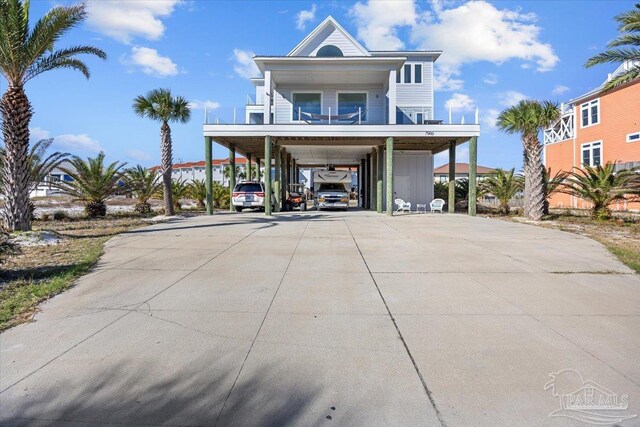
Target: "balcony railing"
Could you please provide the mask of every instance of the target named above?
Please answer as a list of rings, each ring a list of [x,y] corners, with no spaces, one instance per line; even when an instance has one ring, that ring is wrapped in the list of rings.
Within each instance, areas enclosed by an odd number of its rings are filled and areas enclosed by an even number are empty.
[[[358,106],[346,107],[305,107],[299,106],[294,108],[290,105],[279,105],[271,108],[271,124],[327,125],[382,125],[389,124],[387,108]],[[263,124],[264,109],[262,105],[249,104],[241,107],[221,107],[214,109],[205,110],[204,124],[241,125],[245,124],[254,125]],[[427,107],[399,107],[396,112],[396,124],[413,124],[432,125],[443,124],[443,120],[431,120],[431,109]],[[466,124],[478,124],[478,110],[473,118],[466,118]],[[465,124],[465,116],[458,116],[455,124]],[[448,124],[454,124],[450,115]]]

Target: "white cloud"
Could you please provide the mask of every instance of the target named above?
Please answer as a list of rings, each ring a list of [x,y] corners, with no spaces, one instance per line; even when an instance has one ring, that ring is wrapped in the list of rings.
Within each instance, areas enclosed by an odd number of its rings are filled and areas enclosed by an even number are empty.
[[[553,88],[552,93],[552,95],[559,96],[557,95],[561,95],[569,91],[571,89],[570,88],[564,85],[557,85]]]
[[[99,153],[102,149],[98,141],[94,140],[86,134],[64,134],[55,137],[52,145],[76,155],[78,151],[94,153]]]
[[[397,31],[403,27],[408,28],[410,41],[419,48],[427,50],[432,49],[444,50],[436,65],[435,82],[436,88],[444,90],[460,90],[465,82],[460,78],[462,65],[482,61],[500,64],[512,59],[527,61],[522,65],[529,66],[534,62],[538,71],[548,71],[554,68],[559,60],[551,45],[540,40],[541,27],[535,24],[536,15],[507,9],[500,10],[485,0],[472,1],[447,9],[444,5],[456,3],[433,0],[431,11],[423,12],[416,10],[416,0],[398,1],[376,1],[370,0],[366,3],[358,2],[350,10],[351,15],[355,17],[358,35],[370,49],[399,49],[404,47],[404,43],[397,36]]]
[[[130,63],[141,68],[143,73],[156,76],[157,77],[164,77],[173,76],[178,74],[178,67],[169,57],[161,56],[155,49],[144,47],[133,47],[131,51]]]
[[[315,16],[317,8],[317,4],[312,4],[311,10],[302,10],[297,13],[296,18],[296,28],[299,30],[305,30],[307,22],[311,22],[315,20]]]
[[[466,112],[475,111],[476,107],[474,100],[469,96],[465,94],[458,93],[454,93],[450,99],[445,102],[445,108],[454,112]]]
[[[521,101],[527,99],[527,96],[517,91],[512,90],[508,91],[502,93],[498,95],[498,97],[500,104],[506,107],[510,107],[516,105]]]
[[[492,129],[496,129],[497,127],[497,120],[500,113],[500,111],[496,109],[489,109],[481,115],[480,120],[481,118],[481,123],[485,125],[489,128]]]
[[[93,139],[87,134],[63,134],[53,137],[52,149],[64,151],[68,152],[74,155],[81,153],[97,153],[103,150],[98,141]],[[52,138],[51,133],[47,130],[37,127],[29,128],[30,132],[30,142],[34,143],[40,140],[45,139]]]
[[[209,100],[196,100],[198,99],[191,101],[189,104],[189,108],[192,109],[199,109],[204,110],[205,108],[208,110],[212,110],[216,109],[220,107],[220,105],[218,102]]]
[[[490,85],[494,85],[498,83],[498,77],[497,75],[493,73],[489,73],[484,77],[483,82]]]
[[[88,13],[87,24],[99,32],[124,43],[129,43],[136,37],[142,37],[149,40],[157,40],[163,36],[165,27],[161,19],[169,17],[173,12],[175,8],[181,1],[177,0],[89,0],[88,5]]]
[[[377,1],[357,2],[350,10],[350,15],[354,17],[357,28],[357,35],[365,44],[370,50],[396,50],[404,48],[404,44],[397,34],[397,27],[414,25],[417,18],[416,9],[414,1],[382,0],[375,0]]]
[[[134,160],[142,162],[147,162],[151,160],[152,160],[152,156],[148,153],[144,151],[136,149],[131,149],[133,150],[127,150],[125,153],[128,157]]]
[[[234,71],[240,76],[248,79],[254,77],[261,75],[260,74],[259,70],[253,59],[254,53],[248,50],[234,49],[233,52],[234,57],[233,58],[235,62],[234,67]]]

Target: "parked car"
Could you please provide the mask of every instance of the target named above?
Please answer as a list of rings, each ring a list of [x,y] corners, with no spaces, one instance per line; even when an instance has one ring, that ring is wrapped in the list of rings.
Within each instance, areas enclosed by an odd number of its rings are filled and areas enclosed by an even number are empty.
[[[265,188],[263,182],[249,181],[237,183],[232,192],[232,203],[237,213],[240,212],[245,208],[257,208],[260,210],[264,210],[265,193]],[[274,199],[273,194],[272,196],[272,202]]]

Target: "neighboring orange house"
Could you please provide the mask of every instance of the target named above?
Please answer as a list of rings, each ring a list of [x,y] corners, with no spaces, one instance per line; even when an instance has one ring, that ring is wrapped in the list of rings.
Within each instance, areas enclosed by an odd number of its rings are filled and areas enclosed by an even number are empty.
[[[562,117],[554,126],[544,131],[544,151],[545,165],[550,168],[552,175],[561,170],[570,171],[574,168],[579,168],[584,164],[595,166],[609,162],[618,163],[618,169],[625,169],[640,165],[640,78],[607,92],[603,92],[604,85],[610,79],[629,69],[632,64],[624,63],[599,87],[562,105]],[[555,208],[589,208],[590,204],[578,198],[564,194],[556,194],[550,198],[550,207]],[[619,210],[640,210],[640,203],[619,202],[611,208]]]

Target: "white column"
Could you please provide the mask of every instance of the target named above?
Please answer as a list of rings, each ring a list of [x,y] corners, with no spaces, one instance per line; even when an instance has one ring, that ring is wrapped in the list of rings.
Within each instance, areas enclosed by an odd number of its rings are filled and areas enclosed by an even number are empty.
[[[388,112],[388,124],[396,124],[396,82],[397,70],[394,69],[389,71],[388,105],[389,105]]]
[[[271,101],[273,96],[271,76],[271,70],[265,70],[264,75],[264,88],[265,92],[263,104],[264,104],[263,115],[263,124],[271,124]]]

